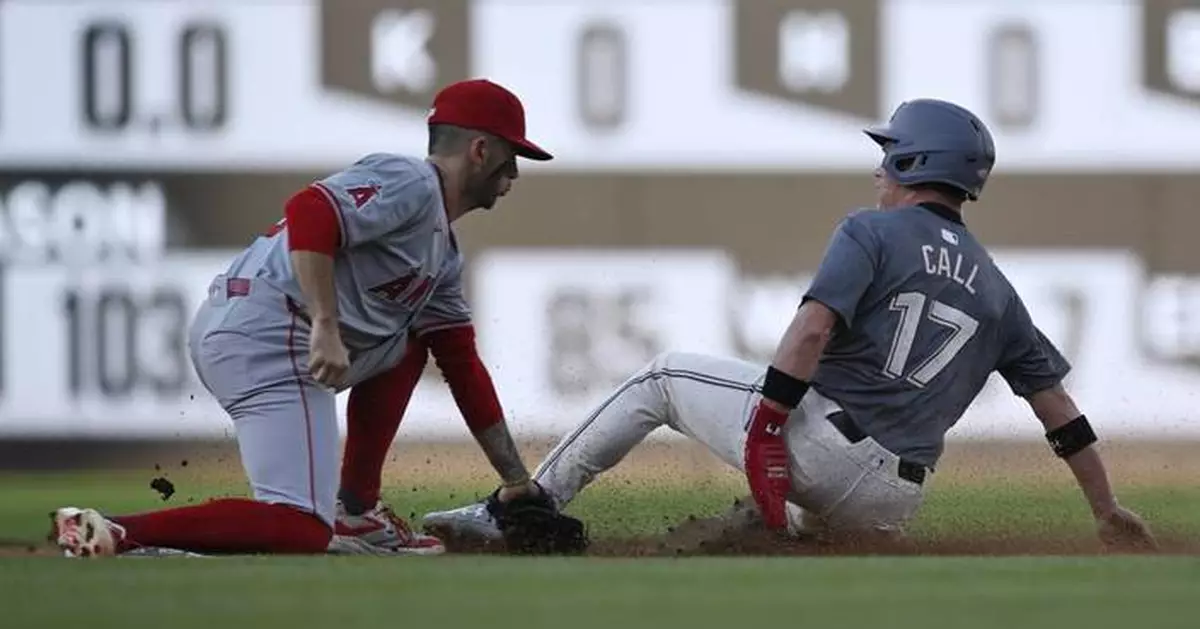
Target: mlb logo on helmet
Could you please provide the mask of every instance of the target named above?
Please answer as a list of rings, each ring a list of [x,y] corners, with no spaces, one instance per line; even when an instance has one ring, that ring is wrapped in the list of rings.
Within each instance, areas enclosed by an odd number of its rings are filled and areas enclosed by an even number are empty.
[[[515,94],[500,85],[485,79],[471,79],[450,84],[437,93],[427,118],[428,125],[447,124],[489,133],[510,143],[518,156],[539,161],[552,160],[552,155],[526,138],[526,127],[524,107]]]

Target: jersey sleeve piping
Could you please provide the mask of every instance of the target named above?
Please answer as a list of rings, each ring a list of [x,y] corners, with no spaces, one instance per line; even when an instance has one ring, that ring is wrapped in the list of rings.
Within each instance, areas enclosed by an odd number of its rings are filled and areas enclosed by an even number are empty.
[[[347,241],[346,226],[335,197],[329,189],[321,182],[315,182],[310,185],[323,195],[330,205],[338,222],[339,234],[339,248],[345,247]]]

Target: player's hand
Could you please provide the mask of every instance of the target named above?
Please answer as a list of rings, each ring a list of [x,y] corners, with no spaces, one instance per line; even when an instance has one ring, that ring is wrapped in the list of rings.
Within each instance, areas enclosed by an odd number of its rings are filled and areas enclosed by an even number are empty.
[[[787,449],[783,434],[783,427],[788,414],[764,402],[760,402],[750,423],[744,455],[744,465],[752,496],[759,508],[764,523],[768,528],[776,530],[787,528],[786,497],[791,488]]]
[[[1154,550],[1158,548],[1157,542],[1145,521],[1136,513],[1118,505],[1112,511],[1096,517],[1098,535],[1107,548],[1117,551],[1140,550]]]
[[[544,492],[532,479],[523,484],[502,487],[497,490],[497,500],[502,503],[505,503],[518,498],[538,496]]]
[[[332,388],[337,388],[341,383],[349,367],[349,357],[348,352],[341,340],[337,321],[327,323],[315,322],[312,328],[308,365],[309,371],[317,382]]]
[[[579,519],[561,513],[553,497],[533,481],[529,483],[501,488],[492,494],[486,501],[486,506],[503,536],[506,548],[510,553],[523,554],[576,554],[584,551],[588,545],[587,529]]]

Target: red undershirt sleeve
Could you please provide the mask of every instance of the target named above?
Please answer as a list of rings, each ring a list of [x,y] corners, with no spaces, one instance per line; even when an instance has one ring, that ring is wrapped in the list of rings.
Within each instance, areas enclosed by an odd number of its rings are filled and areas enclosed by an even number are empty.
[[[332,256],[336,251],[341,240],[341,232],[336,208],[332,205],[327,196],[312,187],[308,187],[289,198],[285,206],[285,215],[287,231],[288,247],[290,251],[310,251]]]
[[[429,348],[470,430],[476,434],[503,421],[503,411],[490,375],[478,354],[475,342],[475,329],[470,323],[439,329],[421,335],[421,339]]]

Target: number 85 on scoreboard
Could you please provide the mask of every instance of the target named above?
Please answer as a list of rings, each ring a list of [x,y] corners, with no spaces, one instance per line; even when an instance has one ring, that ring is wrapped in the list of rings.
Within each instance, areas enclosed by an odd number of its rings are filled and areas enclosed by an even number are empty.
[[[85,268],[53,267],[8,267],[0,285],[0,416],[28,421],[39,417],[52,422],[83,414],[95,421],[169,421],[186,410],[192,397],[202,390],[191,366],[187,346],[188,330],[196,307],[205,296],[209,281],[226,265],[229,255],[223,253],[173,256],[147,264],[119,264]]]

